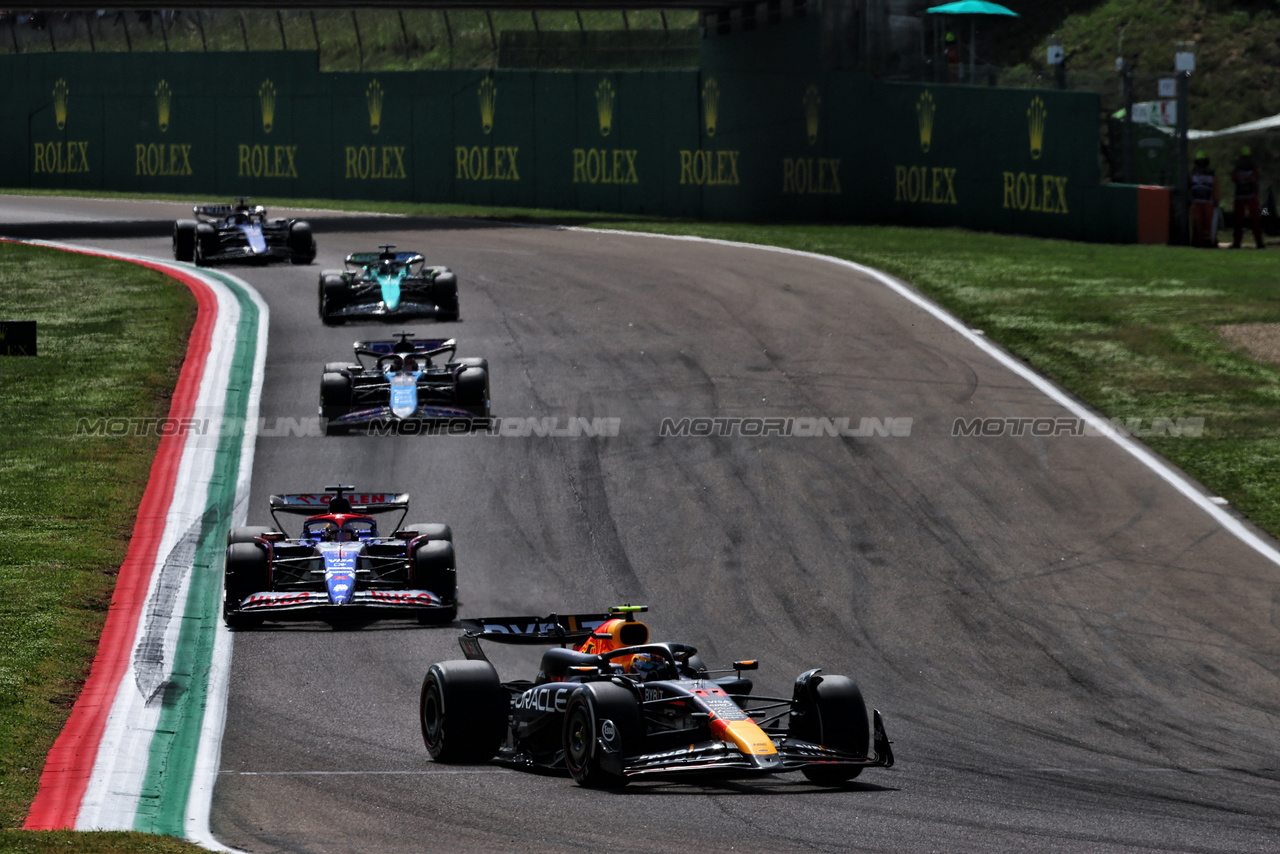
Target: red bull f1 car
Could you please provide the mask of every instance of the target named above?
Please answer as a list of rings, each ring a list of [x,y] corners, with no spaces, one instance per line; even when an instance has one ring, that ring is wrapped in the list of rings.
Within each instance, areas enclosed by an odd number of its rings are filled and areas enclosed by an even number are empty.
[[[251,627],[269,619],[326,619],[415,614],[424,622],[449,622],[457,615],[456,565],[450,527],[443,524],[402,525],[408,510],[408,494],[355,492],[353,486],[327,486],[323,493],[271,495],[268,503],[277,528],[240,526],[229,531],[224,574],[223,620],[232,627]],[[299,536],[289,537],[282,529],[277,513],[305,516]],[[389,535],[380,534],[375,515],[399,512],[400,516]]]
[[[269,219],[263,206],[250,205],[248,198],[238,198],[234,204],[219,204],[196,206],[194,210],[195,219],[182,219],[175,222],[173,236],[173,252],[176,260],[205,265],[228,261],[255,261],[288,260],[295,264],[311,264],[317,251],[309,223],[300,220],[279,218]]]
[[[395,246],[388,244],[379,246],[380,252],[354,253],[345,258],[346,270],[326,270],[321,273],[319,283],[319,310],[322,321],[329,326],[351,321],[393,321],[409,318],[431,317],[443,321],[458,320],[459,306],[456,275],[447,267],[427,265],[423,256],[415,252],[395,252]]]
[[[452,339],[412,340],[413,332],[400,332],[397,341],[365,341],[354,344],[356,363],[330,363],[325,366],[321,384],[319,415],[325,419],[327,434],[342,433],[375,425],[395,426],[405,421],[428,422],[469,422],[487,419],[490,414],[488,361],[479,357],[455,358],[456,342]]]
[[[497,758],[518,768],[565,769],[581,786],[618,787],[636,779],[694,774],[745,776],[797,771],[820,785],[841,785],[867,767],[892,767],[894,758],[880,712],[874,710],[870,727],[861,691],[852,680],[813,669],[798,676],[790,699],[752,695],[753,682],[742,673],[756,669],[756,661],[737,661],[729,670],[709,671],[692,645],[650,642],[648,628],[634,617],[644,606],[622,606],[604,614],[464,620],[460,642],[467,660],[434,663],[425,676],[420,698],[420,722],[424,741],[432,758],[439,762],[476,763]],[[544,653],[535,680],[503,683],[481,648],[481,641],[526,644],[559,643]]]

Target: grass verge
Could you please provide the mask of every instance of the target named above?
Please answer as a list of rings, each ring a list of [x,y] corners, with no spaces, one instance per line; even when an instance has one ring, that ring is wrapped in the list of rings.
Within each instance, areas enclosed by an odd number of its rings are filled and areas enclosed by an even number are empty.
[[[0,357],[0,530],[0,729],[0,828],[20,827],[35,793],[47,751],[60,731],[93,659],[118,569],[125,554],[158,440],[155,436],[116,438],[75,436],[77,420],[102,416],[164,417],[182,361],[195,312],[195,301],[184,286],[158,273],[122,262],[21,245],[0,244],[0,303],[3,319],[33,319],[39,323],[39,357]],[[178,849],[140,834],[52,834],[0,831],[0,850],[165,851]]]

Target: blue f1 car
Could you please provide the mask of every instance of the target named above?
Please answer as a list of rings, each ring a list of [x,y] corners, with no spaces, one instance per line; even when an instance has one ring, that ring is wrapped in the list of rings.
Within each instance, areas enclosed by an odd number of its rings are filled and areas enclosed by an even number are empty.
[[[281,218],[268,219],[264,206],[250,206],[248,198],[238,198],[234,204],[201,205],[194,208],[195,219],[183,219],[175,222],[173,236],[173,252],[176,260],[205,265],[227,261],[256,261],[287,260],[295,264],[311,264],[318,251],[308,222]]]
[[[223,620],[231,627],[251,627],[267,619],[320,619],[414,613],[424,622],[451,622],[458,606],[454,549],[448,524],[420,524],[401,527],[408,510],[408,494],[355,492],[352,486],[326,486],[324,493],[270,495],[271,513],[277,527],[239,527],[229,531],[224,574]],[[282,529],[277,513],[306,516],[299,535],[290,538]],[[393,512],[402,514],[390,535],[380,534],[375,515]]]
[[[333,434],[378,424],[393,426],[404,421],[470,421],[487,419],[490,415],[488,362],[481,357],[455,358],[456,343],[453,339],[412,341],[413,332],[399,332],[399,341],[363,341],[353,345],[357,363],[330,363],[326,365],[321,384],[319,414],[326,419],[326,432]]]

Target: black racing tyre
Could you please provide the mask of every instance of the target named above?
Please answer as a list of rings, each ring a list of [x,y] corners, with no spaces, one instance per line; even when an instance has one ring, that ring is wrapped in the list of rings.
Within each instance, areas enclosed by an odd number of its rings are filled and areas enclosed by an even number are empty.
[[[259,616],[241,614],[237,610],[240,603],[249,595],[269,589],[269,570],[266,552],[259,546],[252,543],[234,543],[227,547],[224,571],[224,593],[223,616],[227,626],[244,627],[258,624],[262,621]]]
[[[425,677],[420,696],[420,724],[425,746],[434,760],[443,763],[476,763],[488,761],[496,755],[507,734],[507,719],[510,701],[493,665],[486,661],[444,661],[431,666]]]
[[[342,362],[332,362],[326,364],[324,368],[324,373],[341,373],[345,371],[353,373],[360,373],[364,371],[362,365]]]
[[[446,540],[431,540],[415,548],[411,559],[409,584],[412,589],[428,590],[449,605],[445,608],[421,613],[421,621],[425,623],[449,623],[457,616],[457,603],[456,559],[453,544]]]
[[[865,758],[868,754],[870,731],[865,703],[858,686],[851,678],[835,675],[822,677],[814,692],[816,696],[814,705],[798,724],[794,716],[790,729],[796,737]],[[810,766],[801,769],[806,778],[821,785],[838,785],[859,776],[863,768],[857,766]]]
[[[227,536],[227,546],[239,543],[253,543],[255,539],[273,531],[272,527],[264,526],[244,526],[230,529]]]
[[[439,274],[452,272],[451,268],[447,266],[433,265],[425,268],[427,271]]]
[[[290,226],[288,240],[288,244],[291,251],[291,262],[296,265],[304,265],[312,263],[316,254],[316,245],[312,236],[312,231],[308,222],[302,221],[297,221]]]
[[[173,251],[175,260],[182,262],[190,262],[194,260],[195,254],[197,224],[195,220],[184,220],[175,221],[173,236]]]
[[[618,788],[627,784],[628,779],[621,771],[621,758],[638,754],[643,742],[644,731],[638,700],[628,689],[609,683],[591,683],[571,694],[566,708],[563,732],[563,746],[566,766],[573,778],[579,785],[590,788]],[[613,747],[612,761],[606,761],[607,752],[601,744],[602,740]]]
[[[339,373],[327,372],[323,374],[320,394],[319,413],[322,418],[332,420],[349,413],[352,406],[352,383],[349,377]],[[338,432],[340,428],[336,425],[326,424],[326,432],[331,433]]]
[[[455,401],[461,407],[481,410],[479,414],[488,415],[489,391],[488,372],[484,368],[474,367],[466,367],[458,374],[455,386]]]
[[[210,259],[217,254],[218,246],[218,235],[214,227],[206,223],[198,223],[196,229],[193,261],[200,266],[206,266],[211,263]]]
[[[348,290],[347,284],[340,271],[332,270],[327,270],[322,272],[319,278],[319,312],[322,322],[328,325],[339,325],[344,321],[333,314],[344,306]]]
[[[487,371],[489,367],[487,359],[480,357],[465,357],[454,360],[451,365],[482,368]]]
[[[452,533],[449,525],[441,523],[419,523],[406,526],[403,530],[414,531],[417,535],[426,537],[430,540],[437,540],[452,541]]]
[[[438,307],[436,318],[443,321],[453,321],[459,318],[459,305],[456,275],[450,271],[445,271],[436,276],[433,282],[432,292],[434,301]]]

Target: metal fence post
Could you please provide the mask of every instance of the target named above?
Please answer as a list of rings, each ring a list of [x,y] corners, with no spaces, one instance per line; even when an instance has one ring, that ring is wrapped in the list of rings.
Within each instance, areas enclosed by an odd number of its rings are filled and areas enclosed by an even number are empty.
[[[1177,124],[1176,128],[1177,148],[1177,171],[1178,189],[1177,226],[1179,242],[1187,246],[1190,242],[1189,215],[1188,127],[1188,93],[1190,73],[1184,71],[1177,74]]]
[[[1124,130],[1122,142],[1122,167],[1124,183],[1131,184],[1135,182],[1135,171],[1134,152],[1135,144],[1133,121],[1134,94],[1133,89],[1133,65],[1124,59],[1122,79],[1124,106]]]

